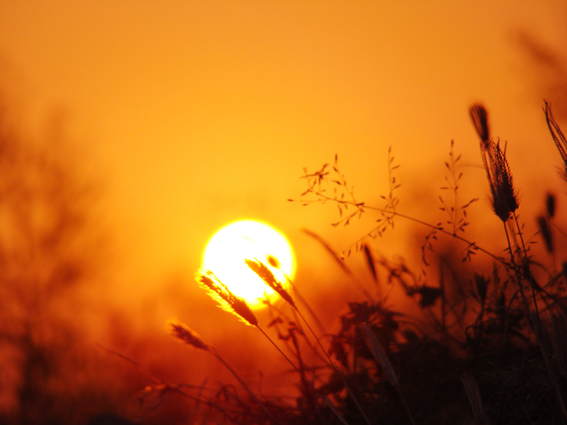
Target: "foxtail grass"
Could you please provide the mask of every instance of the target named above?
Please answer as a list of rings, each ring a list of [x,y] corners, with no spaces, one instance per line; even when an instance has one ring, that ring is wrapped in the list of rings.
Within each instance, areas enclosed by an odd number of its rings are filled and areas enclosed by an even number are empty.
[[[272,272],[264,263],[257,259],[245,259],[245,264],[255,273],[261,278],[266,285],[267,285],[273,290],[283,299],[295,309],[297,309],[296,305],[293,299],[286,289],[283,287],[282,283],[277,280]]]
[[[289,358],[265,332],[259,325],[258,320],[245,300],[236,296],[227,286],[217,278],[213,272],[209,270],[201,269],[197,274],[197,280],[206,290],[211,297],[218,302],[222,309],[234,314],[245,323],[258,329],[272,344],[279,351],[295,370],[300,371],[297,367]]]
[[[496,215],[504,222],[508,220],[513,212],[516,211],[519,205],[517,194],[513,184],[512,176],[506,156],[506,149],[501,149],[499,141],[494,141],[490,136],[488,118],[488,113],[483,105],[476,104],[470,107],[470,114],[475,128],[481,140],[481,156],[490,186],[492,208]]]
[[[511,261],[520,294],[524,303],[526,314],[535,336],[553,389],[564,420],[567,422],[567,410],[555,376],[551,366],[550,357],[548,350],[544,343],[542,335],[542,325],[536,295],[536,291],[548,294],[542,287],[538,285],[530,271],[530,264],[516,212],[519,206],[517,195],[513,185],[510,167],[506,158],[505,150],[500,149],[499,143],[494,143],[488,136],[488,115],[485,108],[481,105],[473,105],[470,110],[474,125],[481,139],[481,153],[491,190],[493,211],[503,223]],[[545,102],[544,110],[546,114],[546,119],[554,140],[564,160],[565,160],[565,139],[552,117],[550,106]],[[506,223],[511,218],[513,218],[521,244],[522,259],[523,265],[517,263]],[[532,290],[534,310],[533,312],[523,286],[524,279],[528,281]]]
[[[488,114],[484,106],[480,104],[475,104],[470,107],[469,111],[473,124],[478,135],[480,137],[482,146],[481,149],[486,149],[486,146],[490,139],[490,129],[488,119]]]
[[[258,327],[258,320],[245,300],[236,296],[223,282],[221,282],[211,270],[202,269],[197,274],[197,281],[207,292],[211,297],[217,301],[222,309],[234,314],[244,322],[252,326]]]
[[[305,374],[305,368],[301,366],[297,366],[259,325],[258,321],[251,309],[245,300],[236,296],[228,287],[216,277],[211,270],[201,269],[197,274],[197,280],[205,289],[210,296],[220,304],[221,308],[229,312],[234,314],[244,322],[258,329],[294,369],[300,376],[305,388],[305,394],[317,392],[316,388],[309,382]],[[282,294],[293,303],[293,300],[283,287],[275,278],[270,270],[265,265],[258,261],[253,261],[249,264],[260,273],[262,278],[270,281],[275,291]]]
[[[263,414],[271,422],[302,425],[315,422],[338,424],[413,423],[428,425],[435,423],[522,423],[567,423],[567,413],[563,398],[567,381],[567,323],[565,302],[567,261],[560,272],[547,270],[534,256],[544,250],[558,257],[562,254],[560,228],[552,219],[560,220],[554,194],[546,197],[544,211],[535,222],[544,246],[538,251],[519,219],[520,199],[507,155],[507,144],[493,136],[487,109],[482,104],[474,104],[468,110],[480,142],[480,157],[487,182],[490,208],[504,229],[502,253],[494,253],[466,237],[467,215],[465,209],[471,204],[456,198],[461,176],[458,154],[453,157],[453,141],[446,166],[449,171],[443,189],[454,193],[451,202],[441,199],[444,219],[436,224],[404,214],[398,209],[396,163],[388,149],[388,180],[390,193],[380,197],[385,203],[383,208],[360,202],[338,166],[338,159],[315,172],[304,172],[307,189],[303,194],[304,204],[334,202],[339,210],[338,224],[347,225],[350,220],[372,211],[378,217],[376,227],[342,252],[360,252],[370,271],[369,281],[377,290],[371,292],[345,263],[345,257],[336,253],[316,233],[306,232],[325,246],[332,257],[359,288],[361,301],[348,302],[348,312],[340,315],[340,331],[331,334],[330,349],[323,347],[324,329],[317,335],[303,316],[304,304],[288,277],[283,282],[275,272],[281,266],[275,257],[247,259],[246,264],[285,302],[284,309],[270,303],[271,323],[281,340],[277,344],[265,333],[247,303],[236,296],[211,271],[200,269],[196,279],[223,307],[248,325],[258,328],[298,373],[301,395],[294,406],[284,405],[280,411],[272,403],[265,406],[274,417]],[[464,242],[463,265],[449,255],[436,253],[439,266],[437,285],[422,281],[431,277],[413,271],[406,263],[374,258],[369,238],[380,236],[399,217],[430,228],[426,246],[433,251],[439,235],[449,236],[446,252]],[[544,110],[547,124],[565,166],[562,176],[567,179],[567,142],[551,112],[551,106],[545,101]],[[217,352],[184,324],[171,324],[171,332],[184,343],[217,356]],[[400,286],[420,310],[399,312],[384,305],[393,284]],[[485,258],[477,260],[472,255],[478,252],[486,253],[491,270],[479,270],[477,265],[486,266]],[[318,358],[309,364],[303,340]],[[287,334],[280,328],[286,319],[288,324]],[[254,406],[262,404],[254,398]]]

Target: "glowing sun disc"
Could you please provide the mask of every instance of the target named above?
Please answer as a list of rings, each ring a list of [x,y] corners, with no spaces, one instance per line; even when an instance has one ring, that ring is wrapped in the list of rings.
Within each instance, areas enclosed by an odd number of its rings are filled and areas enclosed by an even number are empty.
[[[267,296],[271,299],[275,294],[273,290],[262,281],[245,263],[246,259],[257,259],[266,265],[286,289],[288,285],[287,278],[292,279],[295,271],[295,260],[292,248],[286,237],[280,232],[268,224],[259,221],[249,220],[240,220],[232,223],[220,229],[208,242],[203,255],[203,267],[210,270],[237,296],[246,300],[251,308],[259,308],[263,306],[261,299]]]

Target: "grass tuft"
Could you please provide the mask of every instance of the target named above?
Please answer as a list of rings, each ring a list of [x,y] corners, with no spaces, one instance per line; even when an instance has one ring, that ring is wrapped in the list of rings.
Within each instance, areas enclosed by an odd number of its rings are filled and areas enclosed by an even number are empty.
[[[245,260],[247,265],[286,302],[266,302],[271,319],[264,330],[245,302],[237,297],[209,270],[200,270],[196,279],[222,306],[250,325],[257,327],[291,366],[298,379],[295,399],[260,396],[222,359],[217,351],[179,321],[169,322],[170,333],[186,344],[213,354],[232,372],[249,396],[242,398],[234,387],[224,386],[213,397],[188,392],[198,386],[180,386],[188,397],[209,409],[200,423],[308,425],[412,424],[431,425],[445,423],[487,425],[493,423],[508,425],[522,423],[541,425],[567,423],[567,283],[566,234],[555,194],[546,193],[542,213],[530,222],[535,232],[532,236],[519,218],[520,202],[506,154],[506,147],[492,136],[486,107],[475,103],[468,111],[480,140],[480,154],[488,181],[492,212],[503,225],[501,252],[492,252],[482,243],[498,241],[498,235],[486,235],[486,240],[469,240],[467,230],[478,225],[466,209],[479,198],[478,192],[462,203],[460,158],[451,143],[439,208],[444,218],[432,223],[406,214],[399,208],[397,167],[390,147],[387,160],[388,194],[379,196],[381,207],[360,201],[339,166],[338,157],[313,173],[305,169],[303,177],[307,186],[299,201],[304,205],[333,203],[338,209],[338,220],[331,224],[345,226],[364,215],[375,214],[376,225],[339,254],[320,236],[306,229],[306,233],[321,244],[356,290],[338,317],[335,329],[327,330],[318,322],[321,331],[316,335],[297,304],[304,304],[316,321],[316,315],[291,281],[287,290],[268,267],[280,268],[275,258]],[[404,219],[426,229],[419,267],[408,264],[404,258],[388,259],[371,246],[373,240],[394,229],[394,221]],[[567,168],[567,142],[546,101],[543,107],[550,134]],[[349,255],[360,255],[371,276],[363,280],[344,260]],[[392,306],[391,291],[397,286],[409,307]]]

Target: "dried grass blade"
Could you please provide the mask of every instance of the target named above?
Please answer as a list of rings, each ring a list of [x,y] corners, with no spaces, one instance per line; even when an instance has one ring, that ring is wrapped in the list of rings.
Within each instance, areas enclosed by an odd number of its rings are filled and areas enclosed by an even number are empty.
[[[470,405],[473,412],[474,418],[476,425],[489,425],[490,423],[484,412],[483,404],[481,399],[480,390],[476,381],[471,375],[466,373],[461,376],[461,380],[465,389],[466,394]]]
[[[372,354],[382,367],[387,377],[390,382],[395,388],[399,388],[399,383],[396,375],[390,361],[371,328],[367,323],[362,323],[360,327],[367,344]]]

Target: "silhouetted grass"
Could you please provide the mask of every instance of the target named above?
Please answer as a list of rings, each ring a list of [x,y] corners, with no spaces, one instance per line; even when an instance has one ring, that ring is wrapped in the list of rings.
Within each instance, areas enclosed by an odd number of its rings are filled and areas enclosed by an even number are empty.
[[[209,407],[201,423],[278,424],[550,424],[567,423],[567,307],[565,293],[567,286],[567,262],[563,259],[565,234],[559,227],[555,195],[547,194],[543,214],[537,219],[542,249],[538,250],[527,242],[518,212],[522,208],[513,181],[513,170],[506,157],[506,147],[491,135],[488,111],[481,105],[473,105],[469,112],[480,139],[480,152],[487,179],[494,219],[503,222],[502,235],[487,235],[487,242],[500,237],[507,247],[503,253],[494,253],[482,246],[482,241],[467,240],[466,229],[475,223],[467,214],[467,209],[477,198],[462,202],[459,187],[462,176],[452,142],[446,168],[448,173],[439,206],[444,218],[437,223],[429,223],[400,212],[395,173],[397,166],[390,150],[388,154],[389,193],[381,198],[385,204],[379,207],[359,201],[340,170],[337,158],[317,171],[303,173],[307,188],[300,200],[304,205],[316,203],[335,203],[341,216],[335,225],[345,225],[365,214],[377,214],[376,226],[342,253],[336,253],[321,237],[309,232],[338,261],[353,285],[361,287],[364,300],[347,302],[347,310],[339,318],[341,327],[330,334],[317,334],[302,314],[304,307],[314,316],[315,312],[278,281],[262,261],[250,258],[246,264],[287,301],[287,308],[278,308],[266,301],[273,317],[264,327],[277,336],[277,343],[264,332],[255,319],[244,319],[264,334],[293,367],[298,376],[300,395],[291,401],[254,393],[225,362],[246,390],[243,394],[233,388],[223,387],[215,394],[188,386],[175,388],[195,402]],[[421,269],[415,272],[402,262],[374,255],[369,242],[393,228],[395,220],[410,220],[429,230],[423,242]],[[431,265],[426,255],[435,255],[441,235],[451,247],[459,247],[463,258],[443,264],[435,279],[425,272]],[[419,307],[415,313],[397,311],[382,294],[396,284]],[[372,277],[372,282],[360,281],[342,259],[355,253],[363,255]],[[546,101],[544,106],[545,118],[563,161],[565,138]],[[191,345],[210,352],[211,348],[183,325],[177,325],[176,336]],[[473,272],[466,274],[458,261],[471,263]],[[241,316],[249,311],[239,304],[231,309]],[[230,290],[218,282],[227,293],[221,299],[233,300]],[[539,255],[549,256],[553,260],[539,259]]]

